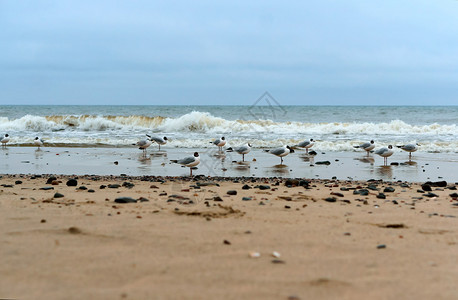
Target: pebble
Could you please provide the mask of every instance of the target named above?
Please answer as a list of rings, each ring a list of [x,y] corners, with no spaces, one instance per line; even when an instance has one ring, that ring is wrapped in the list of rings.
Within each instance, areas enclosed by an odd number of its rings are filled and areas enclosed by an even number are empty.
[[[336,202],[337,199],[334,197],[330,197],[323,199],[327,202]]]
[[[275,264],[285,264],[285,261],[283,260],[277,259],[273,259],[271,262]]]
[[[235,190],[230,190],[226,192],[228,193],[226,194],[231,195],[237,195],[237,191]]]
[[[332,163],[329,161],[319,161],[314,164],[318,165],[329,165]]]
[[[56,192],[53,197],[56,198],[60,198],[64,197],[64,195],[60,193]]]
[[[379,199],[386,199],[386,195],[383,193],[379,193],[376,197]]]
[[[247,190],[247,189],[251,189],[251,187],[249,185],[245,184],[242,188],[242,189]]]
[[[392,187],[385,187],[385,189],[383,191],[384,193],[389,192],[393,192],[396,190]]]
[[[40,190],[52,190],[55,188],[53,187],[44,187],[40,188]]]
[[[51,176],[51,178],[50,176],[46,182],[46,184],[50,184],[54,181],[58,179],[57,178],[53,176]]]
[[[250,197],[244,197],[243,196],[242,201],[249,201],[253,199]]]
[[[136,203],[137,201],[137,200],[130,197],[119,197],[114,200],[114,202],[119,203]]]
[[[77,186],[77,184],[78,184],[76,179],[71,179],[67,181],[66,184],[68,186]]]
[[[227,245],[231,245],[231,242],[227,240],[225,240],[224,239],[223,244]]]
[[[213,201],[219,202],[223,202],[223,199],[221,197],[217,196],[216,195],[213,199]]]
[[[110,184],[109,183],[108,188],[118,188],[122,185],[116,184]]]
[[[385,249],[386,247],[386,245],[384,244],[379,244],[381,245],[377,245],[377,249]]]

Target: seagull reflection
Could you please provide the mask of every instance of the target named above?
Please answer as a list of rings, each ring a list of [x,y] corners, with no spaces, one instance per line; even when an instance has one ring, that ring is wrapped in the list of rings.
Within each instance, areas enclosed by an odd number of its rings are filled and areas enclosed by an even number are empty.
[[[390,179],[392,178],[393,174],[392,166],[390,165],[386,165],[388,166],[380,166],[377,168],[376,169],[376,173],[380,176]]]
[[[289,167],[286,165],[282,164],[279,164],[275,165],[270,168],[269,167],[269,172],[276,174],[285,175],[285,174],[289,174]]]
[[[413,161],[407,161],[403,163],[406,165],[415,166],[417,166],[417,162]]]
[[[140,164],[146,166],[151,165],[151,159],[150,157],[146,157],[142,154],[138,157],[138,162],[139,160]]]
[[[150,153],[150,157],[154,158],[159,157],[163,157],[167,158],[167,152],[165,151],[153,151]]]
[[[38,159],[42,158],[43,156],[43,152],[44,154],[43,150],[42,150],[39,148],[35,150],[34,155],[35,153],[35,158]]]
[[[366,157],[358,158],[354,158],[354,159],[364,163],[368,163],[372,165],[373,165],[375,161],[373,157],[369,157],[365,156]]]
[[[314,163],[314,157],[316,156],[305,154],[301,155],[299,155],[299,158],[305,162],[310,162],[311,165],[315,164]]]

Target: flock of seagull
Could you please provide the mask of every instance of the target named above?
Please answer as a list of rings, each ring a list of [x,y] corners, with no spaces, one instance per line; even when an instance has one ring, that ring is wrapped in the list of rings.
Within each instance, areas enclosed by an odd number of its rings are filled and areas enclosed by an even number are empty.
[[[287,145],[280,147],[264,151],[279,157],[280,157],[282,165],[283,161],[283,157],[295,152],[294,148],[304,148],[309,155],[309,150],[315,143],[314,139],[310,139],[299,143],[291,147]],[[142,150],[144,155],[146,155],[146,149],[154,143],[158,144],[159,150],[161,146],[166,144],[169,138],[165,137],[151,136],[147,134],[145,138],[132,145],[138,146],[140,150]],[[187,157],[177,160],[172,160],[170,161],[190,168],[190,173],[192,177],[192,168],[196,166],[200,163],[200,158],[198,152],[195,152],[193,156]],[[225,150],[228,152],[235,152],[242,155],[242,162],[245,162],[245,155],[251,151],[252,146],[248,143],[234,148],[230,147]],[[388,158],[394,153],[393,146],[389,145],[388,147],[384,147],[377,150],[374,153],[384,158],[384,164],[386,167]],[[368,157],[373,149],[375,149],[375,143],[373,140],[353,147],[355,148],[365,150]],[[409,153],[409,160],[411,160],[412,152],[417,151],[419,144],[405,144],[397,147]],[[219,151],[223,151],[223,148],[226,144],[226,140],[224,136],[216,139],[210,143],[218,147]],[[9,135],[6,133],[0,141],[3,148],[5,148],[10,139]],[[44,140],[38,137],[36,137],[33,142],[39,149],[44,144]]]

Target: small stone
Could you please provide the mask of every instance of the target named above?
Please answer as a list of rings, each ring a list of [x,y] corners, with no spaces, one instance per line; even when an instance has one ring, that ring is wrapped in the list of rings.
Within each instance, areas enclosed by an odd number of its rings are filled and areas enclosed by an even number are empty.
[[[438,197],[438,195],[431,192],[427,193],[423,195],[430,198],[434,197]]]
[[[228,193],[226,194],[231,195],[237,195],[237,191],[235,190],[230,190],[226,192]]]
[[[247,189],[251,189],[251,187],[249,185],[245,184],[242,188],[242,189],[247,190]]]
[[[243,196],[242,201],[249,201],[253,199],[250,197],[244,197]]]
[[[89,194],[90,193],[94,193],[96,191],[92,189],[88,189]]]
[[[421,186],[424,191],[432,191],[432,190],[431,186],[427,184],[424,184]]]
[[[231,245],[231,242],[227,240],[225,240],[224,239],[223,244],[227,245]]]
[[[53,187],[44,187],[40,188],[40,190],[52,190],[55,188]]]
[[[389,192],[393,192],[396,190],[392,187],[385,187],[383,191],[384,193]]]
[[[223,199],[220,197],[219,196],[215,196],[214,198],[213,196],[213,201],[218,202],[223,202]]]
[[[385,249],[386,247],[386,245],[384,244],[379,244],[381,245],[377,245],[377,249]]]
[[[327,202],[332,202],[330,203],[335,202],[336,202],[337,199],[334,197],[330,197],[323,199]]]
[[[105,185],[100,185],[100,189],[104,189],[108,186]]]
[[[137,200],[130,197],[119,197],[114,200],[114,202],[119,203],[137,203]]]
[[[332,163],[329,161],[319,161],[314,164],[318,165],[329,165]]]
[[[278,259],[273,259],[271,262],[275,264],[285,264],[285,261]]]
[[[60,198],[64,197],[64,195],[60,193],[56,192],[53,197],[56,198]]]
[[[261,190],[265,190],[270,189],[270,186],[268,185],[259,185],[254,188],[259,188]]]
[[[71,179],[67,181],[66,184],[68,186],[77,186],[78,183],[76,179]]]
[[[45,219],[41,219],[40,223],[46,223],[46,220]]]
[[[376,197],[379,199],[386,199],[386,195],[383,193],[379,193]]]
[[[74,234],[79,234],[83,232],[79,229],[80,228],[75,227],[70,227],[68,230],[69,233]]]
[[[53,185],[59,185],[59,181],[55,180],[50,183]]]
[[[108,188],[118,188],[122,186],[118,184],[117,184],[110,184],[109,183]]]
[[[53,181],[57,180],[57,178],[53,176],[52,176],[48,178],[46,184],[52,184]]]
[[[15,182],[16,185],[24,183],[20,180],[18,180],[16,181]]]
[[[80,190],[87,190],[87,187],[85,186],[81,186],[77,188]]]
[[[340,197],[344,197],[345,196],[341,193],[335,192],[331,192],[331,196],[332,195]]]

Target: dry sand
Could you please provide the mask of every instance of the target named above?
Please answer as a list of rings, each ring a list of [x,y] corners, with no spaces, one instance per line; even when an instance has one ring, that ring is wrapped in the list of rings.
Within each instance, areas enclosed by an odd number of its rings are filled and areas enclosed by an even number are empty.
[[[308,189],[303,186],[285,187],[286,179],[242,179],[198,178],[194,180],[166,178],[163,183],[154,178],[127,178],[79,176],[77,186],[66,186],[69,177],[57,176],[57,185],[47,184],[48,177],[12,176],[4,175],[0,180],[0,274],[0,298],[25,299],[434,299],[456,299],[458,294],[458,200],[449,195],[456,192],[454,183],[444,187],[432,187],[433,198],[417,191],[422,187],[418,184],[380,182],[355,182],[312,180]],[[146,198],[150,201],[132,203],[114,203],[118,197]],[[353,194],[354,189],[344,190],[340,188],[366,188],[372,184],[368,195]],[[386,199],[376,198],[386,187],[393,187],[395,192],[384,192]],[[110,184],[120,184],[118,188],[99,188]],[[227,190],[236,190],[238,195],[227,195]],[[63,198],[54,198],[56,192],[63,194]],[[251,189],[241,189],[244,184],[250,185]],[[122,186],[125,181],[135,186]],[[269,185],[261,190],[257,185]],[[40,190],[51,186],[54,190]],[[244,202],[242,197],[252,197]]]

